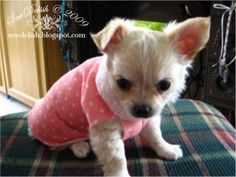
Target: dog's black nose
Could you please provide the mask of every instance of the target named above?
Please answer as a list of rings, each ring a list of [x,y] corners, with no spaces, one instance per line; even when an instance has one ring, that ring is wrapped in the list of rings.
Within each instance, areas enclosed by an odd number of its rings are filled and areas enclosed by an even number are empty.
[[[134,105],[132,112],[133,116],[137,117],[141,117],[146,118],[150,117],[152,113],[152,108],[150,106],[143,104],[141,105]]]

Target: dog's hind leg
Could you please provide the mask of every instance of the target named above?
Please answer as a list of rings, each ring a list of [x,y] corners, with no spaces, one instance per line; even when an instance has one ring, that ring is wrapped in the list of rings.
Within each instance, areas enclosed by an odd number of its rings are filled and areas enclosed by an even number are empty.
[[[71,145],[70,148],[76,157],[81,158],[83,158],[87,156],[90,151],[90,147],[88,142],[84,141],[81,141],[77,142]]]

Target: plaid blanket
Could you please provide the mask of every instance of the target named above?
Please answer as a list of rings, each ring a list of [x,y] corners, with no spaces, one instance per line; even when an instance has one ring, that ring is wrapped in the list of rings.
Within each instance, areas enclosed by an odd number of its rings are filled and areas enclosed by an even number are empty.
[[[147,147],[140,135],[129,140],[125,141],[126,153],[129,171],[132,176],[235,176],[235,130],[221,114],[211,106],[199,101],[180,99],[177,103],[165,107],[162,114],[163,118],[162,123],[163,136],[168,142],[180,144],[184,153],[184,157],[176,161],[169,161],[160,159],[151,149]],[[102,175],[101,167],[97,162],[95,155],[91,152],[88,157],[81,159],[77,159],[70,150],[66,149],[61,151],[52,151],[47,147],[36,140],[31,139],[27,134],[27,120],[21,115],[1,117],[1,175],[4,176],[98,176]]]

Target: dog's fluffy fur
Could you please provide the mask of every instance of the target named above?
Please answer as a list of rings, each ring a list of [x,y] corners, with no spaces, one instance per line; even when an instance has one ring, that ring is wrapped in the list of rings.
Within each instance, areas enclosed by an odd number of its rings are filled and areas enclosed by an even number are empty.
[[[133,25],[132,21],[119,19],[114,19],[105,26],[99,33],[91,35],[97,47],[105,56],[104,66],[107,71],[105,74],[108,79],[108,83],[99,83],[101,84],[110,84],[110,90],[115,96],[126,112],[133,119],[137,119],[132,112],[134,105],[148,105],[152,111],[152,115],[148,116],[148,122],[141,133],[152,149],[154,149],[158,156],[169,160],[175,160],[183,156],[180,146],[170,144],[163,139],[160,127],[161,118],[160,115],[162,108],[168,103],[176,100],[185,86],[185,80],[187,73],[186,69],[190,66],[192,61],[198,52],[204,47],[208,40],[210,22],[209,18],[193,18],[178,24],[173,23],[168,26],[161,32],[151,30],[137,27]],[[90,143],[92,148],[103,167],[104,175],[113,176],[129,176],[122,137],[122,127],[120,121],[116,119],[100,124],[98,124],[90,129]],[[79,142],[72,145],[71,148],[77,157],[85,157],[89,151],[89,144],[85,142]],[[124,78],[132,83],[131,89],[124,91],[117,84],[118,78]],[[171,86],[165,91],[157,90],[157,84],[163,80],[168,80]]]

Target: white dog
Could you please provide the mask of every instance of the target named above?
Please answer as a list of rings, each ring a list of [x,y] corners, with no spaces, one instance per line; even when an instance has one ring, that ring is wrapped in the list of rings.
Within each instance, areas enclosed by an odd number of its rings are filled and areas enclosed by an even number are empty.
[[[132,21],[119,19],[114,19],[100,32],[91,36],[98,48],[104,55],[99,57],[93,58],[88,60],[81,65],[66,74],[54,84],[45,97],[36,104],[30,113],[28,121],[31,133],[35,137],[47,145],[58,148],[68,146],[70,146],[74,153],[78,157],[85,157],[88,153],[90,148],[89,144],[85,141],[89,139],[92,149],[97,156],[99,161],[103,166],[104,175],[113,176],[129,176],[123,140],[134,136],[141,133],[151,148],[155,150],[159,157],[171,160],[175,160],[183,156],[180,146],[170,144],[163,139],[160,127],[161,118],[160,114],[163,108],[168,102],[175,101],[185,86],[185,80],[187,73],[187,69],[198,52],[204,47],[208,40],[210,22],[209,18],[193,18],[178,24],[170,24],[162,31],[153,31],[148,29],[136,27]]]

